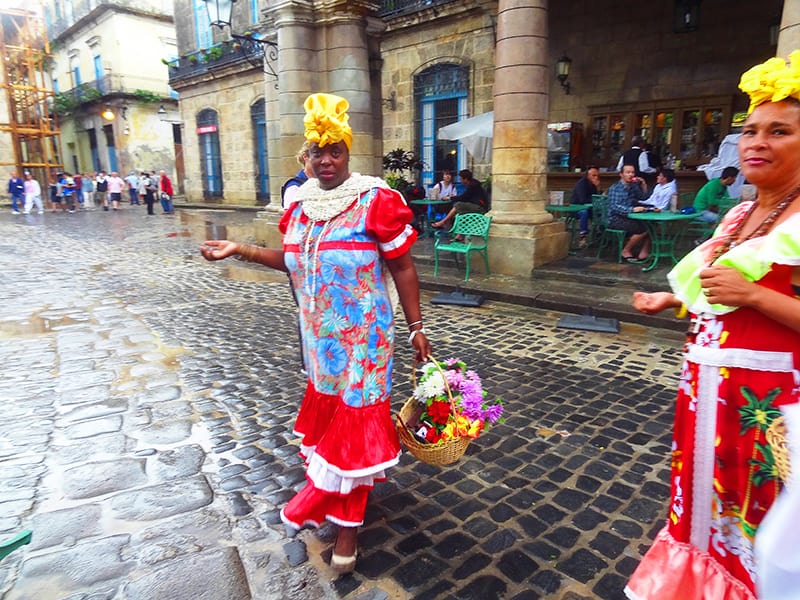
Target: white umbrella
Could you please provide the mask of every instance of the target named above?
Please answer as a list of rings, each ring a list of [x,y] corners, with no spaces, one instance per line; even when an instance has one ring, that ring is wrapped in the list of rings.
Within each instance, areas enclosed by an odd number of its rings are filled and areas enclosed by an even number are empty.
[[[471,155],[479,162],[490,162],[492,153],[493,121],[493,113],[492,111],[456,122],[439,129],[436,136],[440,139],[460,141]]]

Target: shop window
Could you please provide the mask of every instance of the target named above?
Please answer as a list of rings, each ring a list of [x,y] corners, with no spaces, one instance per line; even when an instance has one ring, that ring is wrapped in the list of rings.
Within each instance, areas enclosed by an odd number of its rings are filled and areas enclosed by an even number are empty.
[[[640,135],[646,143],[652,144],[654,151],[665,164],[676,158],[682,167],[694,168],[709,161],[717,152],[722,139],[729,133],[734,97],[718,96],[695,99],[684,99],[590,107],[591,138],[592,142],[588,162],[602,167],[615,168],[620,155],[628,149],[632,135]]]

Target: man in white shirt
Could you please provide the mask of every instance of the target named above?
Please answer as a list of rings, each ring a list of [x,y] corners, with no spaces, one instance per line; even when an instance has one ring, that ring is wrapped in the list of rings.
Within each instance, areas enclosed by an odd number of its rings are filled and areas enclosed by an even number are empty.
[[[120,178],[117,172],[112,172],[108,182],[108,193],[111,201],[112,207],[114,211],[118,210],[121,199],[122,191],[126,184],[124,180]]]

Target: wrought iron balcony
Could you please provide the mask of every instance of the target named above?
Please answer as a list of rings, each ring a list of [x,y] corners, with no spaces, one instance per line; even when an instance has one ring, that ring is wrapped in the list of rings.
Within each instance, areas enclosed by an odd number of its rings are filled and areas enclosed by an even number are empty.
[[[51,100],[53,110],[61,114],[69,114],[84,106],[99,102],[105,101],[112,97],[123,97],[144,102],[156,102],[170,95],[169,89],[163,80],[133,76],[114,75],[110,74],[99,79],[84,83],[54,95]]]
[[[378,12],[379,16],[384,18],[388,18],[406,15],[426,9],[453,2],[456,0],[381,0],[381,5]]]
[[[209,48],[199,50],[189,53],[171,61],[166,61],[169,68],[169,78],[170,84],[177,80],[206,73],[231,65],[247,62],[247,57],[241,44],[233,40],[229,40],[215,45]]]

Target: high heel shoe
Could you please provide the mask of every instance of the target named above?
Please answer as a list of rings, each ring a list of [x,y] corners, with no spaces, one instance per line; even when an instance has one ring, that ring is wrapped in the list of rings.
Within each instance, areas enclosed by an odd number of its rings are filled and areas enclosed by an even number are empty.
[[[354,570],[356,565],[358,552],[356,551],[352,556],[344,556],[333,553],[331,557],[330,564],[331,568],[338,574],[342,575],[352,573]]]

